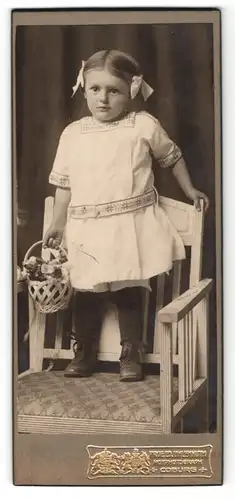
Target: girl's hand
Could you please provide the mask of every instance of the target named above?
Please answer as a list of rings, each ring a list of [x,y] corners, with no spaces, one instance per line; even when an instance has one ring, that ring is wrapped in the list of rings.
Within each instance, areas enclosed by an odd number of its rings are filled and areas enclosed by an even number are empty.
[[[56,249],[60,244],[62,240],[63,236],[63,229],[55,227],[56,226],[51,226],[46,233],[43,239],[43,247],[50,247]]]
[[[188,198],[194,201],[195,207],[198,211],[201,211],[200,200],[201,199],[203,199],[205,203],[205,212],[208,210],[209,206],[209,200],[207,196],[204,193],[193,188],[188,195]]]

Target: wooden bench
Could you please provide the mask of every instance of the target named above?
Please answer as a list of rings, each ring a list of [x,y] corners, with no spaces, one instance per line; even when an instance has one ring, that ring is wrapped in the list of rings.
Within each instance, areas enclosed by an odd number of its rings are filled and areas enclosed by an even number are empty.
[[[183,419],[193,407],[200,405],[200,423],[198,419],[198,432],[208,432],[208,348],[209,332],[208,327],[209,295],[212,285],[212,279],[201,279],[204,219],[203,202],[201,202],[201,212],[196,211],[194,206],[160,196],[160,203],[174,226],[179,232],[189,254],[188,260],[175,262],[170,276],[162,275],[157,278],[152,349],[145,355],[145,362],[160,366],[160,374],[147,375],[144,381],[129,384],[120,383],[118,373],[96,373],[89,379],[65,379],[62,371],[43,371],[43,359],[53,360],[73,359],[72,341],[68,349],[63,347],[64,335],[64,312],[57,313],[54,330],[54,347],[45,347],[46,316],[35,312],[30,297],[29,304],[30,330],[29,334],[30,350],[30,369],[19,376],[18,389],[18,431],[34,433],[117,433],[121,434],[144,433],[162,433],[166,434],[183,431]],[[118,361],[120,354],[120,340],[116,310],[110,307],[104,320],[100,344],[99,360],[112,362]],[[143,341],[147,343],[149,321],[151,292],[143,290],[143,310],[144,318]],[[50,224],[53,212],[53,197],[45,199],[44,233]],[[188,287],[182,294],[182,279],[188,272]],[[166,289],[171,284],[171,299],[166,303]],[[177,376],[173,376],[173,365],[178,367]]]

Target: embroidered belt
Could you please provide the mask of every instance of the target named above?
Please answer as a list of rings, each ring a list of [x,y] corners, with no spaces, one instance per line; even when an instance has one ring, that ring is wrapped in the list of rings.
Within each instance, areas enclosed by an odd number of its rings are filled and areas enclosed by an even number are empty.
[[[83,219],[84,218],[95,218],[111,216],[134,211],[147,207],[156,203],[157,199],[157,193],[153,188],[152,190],[141,195],[133,197],[112,202],[95,205],[70,206],[68,210],[68,214],[73,218]]]

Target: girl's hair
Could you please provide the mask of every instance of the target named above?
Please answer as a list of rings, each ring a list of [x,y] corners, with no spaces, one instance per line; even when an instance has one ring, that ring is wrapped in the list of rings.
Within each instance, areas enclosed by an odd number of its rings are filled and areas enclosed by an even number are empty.
[[[84,68],[84,78],[86,72],[93,69],[107,69],[112,75],[124,80],[130,84],[133,76],[141,74],[140,68],[138,62],[130,55],[126,53],[116,50],[102,50],[92,55],[86,62]]]

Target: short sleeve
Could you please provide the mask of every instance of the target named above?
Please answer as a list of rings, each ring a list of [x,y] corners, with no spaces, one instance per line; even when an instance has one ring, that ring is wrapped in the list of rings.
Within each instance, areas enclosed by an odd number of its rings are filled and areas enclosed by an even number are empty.
[[[49,183],[62,188],[70,188],[69,164],[69,150],[70,152],[69,139],[70,136],[69,131],[69,127],[65,128],[60,137],[59,143],[57,149],[52,169],[49,176]]]
[[[180,149],[174,141],[170,139],[168,135],[161,125],[159,121],[154,117],[146,113],[146,118],[148,118],[148,134],[149,138],[148,138],[151,150],[154,157],[158,162],[161,167],[171,167],[182,157],[182,153]]]

